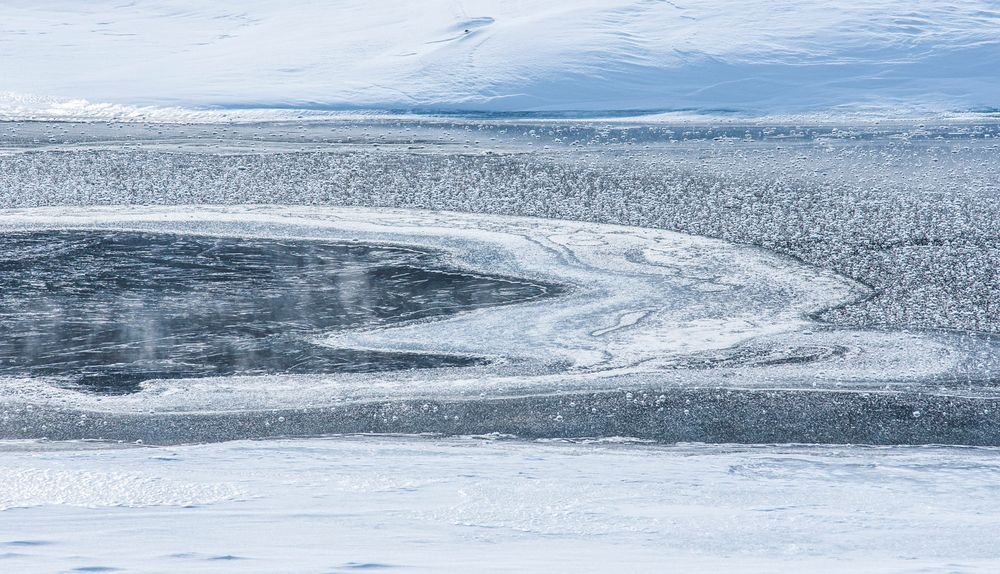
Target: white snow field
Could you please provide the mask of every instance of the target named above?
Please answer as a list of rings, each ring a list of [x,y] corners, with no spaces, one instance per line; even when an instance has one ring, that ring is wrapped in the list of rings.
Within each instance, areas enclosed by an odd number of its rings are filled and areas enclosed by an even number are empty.
[[[11,574],[133,571],[153,573],[197,572],[324,573],[364,571],[389,572],[919,572],[986,573],[1000,571],[1000,457],[995,449],[928,447],[849,447],[682,445],[668,447],[607,442],[580,444],[505,441],[494,438],[344,437],[143,448],[111,448],[91,443],[0,442],[0,567]]]
[[[119,1],[7,0],[0,5],[0,107],[0,117],[125,118],[139,116],[185,119],[183,108],[303,108],[444,111],[676,111],[757,114],[876,112],[882,114],[986,111],[1000,108],[996,70],[1000,55],[1000,7],[991,0],[880,0],[875,2],[676,0],[581,0],[570,2],[479,0],[374,1],[180,0]],[[179,108],[167,114],[143,106],[173,106]]]

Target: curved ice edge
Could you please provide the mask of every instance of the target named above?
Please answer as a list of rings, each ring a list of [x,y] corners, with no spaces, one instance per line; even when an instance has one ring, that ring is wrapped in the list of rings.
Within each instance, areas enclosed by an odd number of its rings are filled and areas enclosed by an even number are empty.
[[[416,246],[446,253],[452,265],[569,286],[566,295],[523,304],[477,310],[444,320],[420,322],[389,328],[331,334],[322,341],[336,347],[489,356],[508,359],[486,367],[361,375],[241,377],[147,382],[133,395],[97,397],[27,379],[0,379],[0,403],[49,405],[76,411],[148,413],[242,411],[297,408],[422,397],[439,400],[462,397],[544,394],[643,387],[662,379],[677,387],[700,379],[712,386],[732,384],[830,388],[848,383],[876,388],[926,380],[963,369],[975,358],[995,348],[962,348],[945,335],[855,331],[824,328],[806,317],[816,311],[864,296],[864,288],[840,276],[756,248],[660,230],[578,222],[412,210],[265,206],[115,207],[29,209],[0,212],[0,231],[81,227],[138,229],[167,232],[374,242]],[[691,370],[706,355],[735,355],[749,343],[768,349],[793,349],[804,346],[846,349],[806,364],[750,365],[742,369],[722,369],[705,378]]]

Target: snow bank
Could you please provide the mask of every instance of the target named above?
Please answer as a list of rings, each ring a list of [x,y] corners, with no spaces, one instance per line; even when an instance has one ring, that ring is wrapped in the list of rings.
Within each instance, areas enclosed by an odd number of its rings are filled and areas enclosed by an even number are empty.
[[[704,1],[586,0],[563,3],[488,0],[405,2],[399,0],[320,2],[154,0],[127,4],[105,0],[83,3],[66,0],[11,0],[0,7],[0,89],[15,94],[0,98],[8,116],[52,108],[52,100],[16,95],[39,94],[61,98],[55,107],[103,118],[116,109],[79,100],[148,106],[247,108],[402,109],[430,111],[679,110],[718,112],[779,113],[842,110],[935,112],[998,108],[996,63],[1000,58],[1000,10],[989,0],[838,2],[811,0],[793,3]]]
[[[43,451],[2,452],[0,476],[29,474],[58,479],[75,497],[43,506],[0,512],[0,553],[7,573],[126,571],[151,572],[610,572],[996,572],[1000,566],[998,482],[1000,463],[996,449],[819,447],[688,445],[667,448],[617,444],[544,444],[475,439],[434,440],[393,437],[221,443],[197,446],[74,451],[71,444],[37,444]],[[196,485],[212,493],[234,487],[245,492],[234,499],[199,502],[193,507],[177,507],[190,488],[151,490],[150,485]],[[132,483],[136,492],[106,492],[107,483],[90,478],[107,475],[110,467],[118,474],[144,476],[149,482]],[[26,483],[0,481],[0,500],[25,498]],[[103,506],[121,496],[120,508]]]

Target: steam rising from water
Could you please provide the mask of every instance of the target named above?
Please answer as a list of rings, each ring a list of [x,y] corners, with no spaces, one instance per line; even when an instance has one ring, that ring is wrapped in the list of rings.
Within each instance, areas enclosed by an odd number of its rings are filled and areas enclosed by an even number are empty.
[[[472,274],[441,266],[432,252],[369,244],[232,238],[123,231],[59,230],[11,233],[0,237],[0,374],[42,376],[107,392],[129,392],[144,380],[241,374],[363,372],[476,364],[484,362],[476,357],[338,349],[314,343],[315,333],[438,317],[472,309],[544,296],[547,288],[526,282]]]

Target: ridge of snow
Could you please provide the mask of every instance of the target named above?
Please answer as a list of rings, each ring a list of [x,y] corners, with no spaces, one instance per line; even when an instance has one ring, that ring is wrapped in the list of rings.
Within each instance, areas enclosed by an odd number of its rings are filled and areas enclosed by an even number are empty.
[[[581,0],[570,3],[430,0],[416,4],[397,0],[318,2],[151,0],[124,5],[108,0],[11,0],[0,5],[0,91],[51,96],[81,108],[78,98],[111,104],[87,104],[92,114],[130,114],[111,105],[238,109],[253,108],[340,110],[369,109],[436,111],[681,111],[764,114],[844,111],[928,113],[996,109],[1000,103],[996,62],[1000,60],[1000,6],[989,0],[830,2],[811,0],[792,3],[704,1]],[[0,112],[6,117],[31,115],[45,99],[9,95],[0,98]]]

